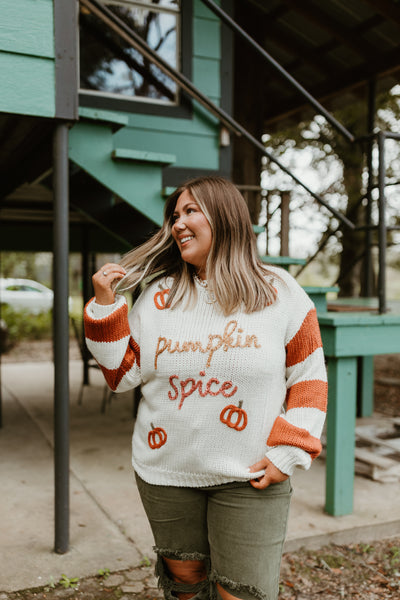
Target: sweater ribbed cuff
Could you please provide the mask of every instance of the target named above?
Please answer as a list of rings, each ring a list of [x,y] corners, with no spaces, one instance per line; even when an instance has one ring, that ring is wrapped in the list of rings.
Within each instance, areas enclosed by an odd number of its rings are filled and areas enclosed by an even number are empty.
[[[115,302],[112,304],[103,305],[96,303],[95,298],[94,298],[87,304],[86,309],[88,316],[95,320],[99,320],[111,315],[115,311],[127,303],[125,297],[121,295],[115,295]]]
[[[305,451],[296,447],[284,445],[280,446],[277,446],[270,449],[266,452],[266,456],[282,473],[291,476],[296,466],[306,470],[310,468],[312,460],[309,454]]]

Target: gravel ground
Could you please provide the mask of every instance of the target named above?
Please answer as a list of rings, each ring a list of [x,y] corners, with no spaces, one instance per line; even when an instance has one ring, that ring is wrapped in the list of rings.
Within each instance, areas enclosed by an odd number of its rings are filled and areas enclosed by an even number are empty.
[[[284,555],[281,569],[280,600],[337,600],[341,599],[364,600],[392,600],[400,598],[400,537],[377,541],[370,544],[358,544],[346,546],[329,545],[317,551],[308,551],[304,550],[294,553]]]
[[[295,553],[288,553],[283,556],[281,574],[279,600],[395,600],[400,598],[400,538],[396,537],[368,544],[358,544],[346,546],[330,545],[317,550],[301,550]],[[153,565],[147,565],[113,573],[107,572],[76,581],[66,578],[60,582],[50,582],[44,587],[10,593],[0,593],[0,600],[160,600],[163,594],[157,588],[156,580],[153,574]]]
[[[16,592],[0,593],[0,600],[92,600],[158,600],[162,598],[162,594],[157,586],[157,580],[153,574],[154,566],[149,562],[145,565],[141,565],[131,569],[111,573],[108,569],[104,569],[95,576],[86,578],[76,579],[70,574],[59,581],[49,581],[45,586],[38,588],[23,590]]]

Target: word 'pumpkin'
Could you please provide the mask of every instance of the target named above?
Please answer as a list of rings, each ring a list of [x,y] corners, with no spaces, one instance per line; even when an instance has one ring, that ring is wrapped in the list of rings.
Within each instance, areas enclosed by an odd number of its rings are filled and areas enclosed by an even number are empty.
[[[161,447],[166,443],[167,439],[167,433],[163,428],[159,427],[154,427],[153,423],[151,425],[152,430],[148,434],[148,443],[151,449],[157,449]]]
[[[225,424],[229,427],[234,429],[238,431],[242,431],[247,425],[248,420],[246,411],[242,407],[243,401],[239,401],[239,406],[229,405],[224,408],[220,414],[220,418],[221,422]]]

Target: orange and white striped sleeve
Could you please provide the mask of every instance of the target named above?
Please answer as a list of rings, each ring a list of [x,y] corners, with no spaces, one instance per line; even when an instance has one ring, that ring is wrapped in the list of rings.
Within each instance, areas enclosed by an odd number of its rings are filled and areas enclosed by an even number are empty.
[[[103,306],[96,304],[95,299],[90,300],[85,307],[84,316],[85,335],[87,347],[101,368],[108,386],[115,392],[122,392],[133,388],[140,384],[140,347],[137,341],[132,337],[128,317],[128,308],[126,300],[123,296],[117,296],[115,304]]]
[[[291,321],[285,346],[286,352],[286,410],[275,421],[267,441],[267,456],[282,472],[291,475],[296,465],[308,469],[313,461],[320,453],[322,448],[320,439],[327,411],[327,378],[320,331],[315,307],[303,290],[299,286],[295,293],[296,302],[291,302],[291,308],[296,315]],[[295,322],[295,331],[292,330]]]

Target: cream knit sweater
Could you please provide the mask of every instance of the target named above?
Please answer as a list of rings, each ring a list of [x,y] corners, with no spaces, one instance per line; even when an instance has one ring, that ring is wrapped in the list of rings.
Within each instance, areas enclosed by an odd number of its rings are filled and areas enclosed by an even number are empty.
[[[210,486],[232,481],[241,481],[260,476],[262,472],[250,474],[247,469],[265,455],[283,472],[290,475],[296,465],[307,469],[321,450],[320,438],[326,413],[327,385],[322,346],[315,308],[306,293],[286,271],[270,267],[278,276],[273,281],[279,295],[277,301],[263,310],[247,314],[240,312],[225,317],[206,290],[197,283],[197,302],[189,309],[168,307],[168,280],[149,284],[128,315],[126,299],[117,295],[115,304],[104,306],[91,300],[85,308],[85,329],[88,348],[99,363],[110,388],[120,393],[141,384],[142,396],[133,435],[132,463],[140,477],[152,484],[182,486]]]

